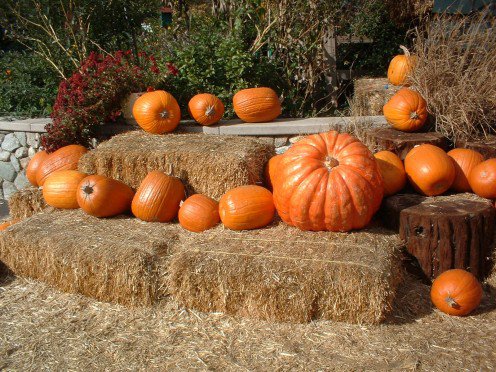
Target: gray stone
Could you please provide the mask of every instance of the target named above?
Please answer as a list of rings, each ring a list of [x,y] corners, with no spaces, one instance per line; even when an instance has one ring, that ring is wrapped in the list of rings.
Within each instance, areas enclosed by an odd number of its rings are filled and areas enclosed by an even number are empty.
[[[1,133],[0,134],[0,143],[4,140],[5,136],[5,134]]]
[[[9,161],[11,153],[7,151],[3,150],[1,151],[0,152],[0,161]]]
[[[8,133],[5,137],[2,143],[1,148],[4,150],[11,152],[15,151],[17,148],[21,147],[21,144],[17,137],[12,133]]]
[[[15,157],[19,159],[26,158],[28,155],[28,148],[26,147],[19,147],[15,152]]]
[[[5,181],[4,182],[2,186],[3,194],[3,195],[6,200],[8,200],[12,194],[13,194],[18,191],[14,183],[13,182]]]
[[[14,134],[17,138],[21,144],[23,146],[27,146],[27,139],[26,132],[14,132]]]
[[[275,149],[276,154],[282,154],[286,152],[289,148],[291,146],[284,146],[276,148],[276,151]]]
[[[1,187],[0,188],[0,199],[4,199],[3,191]]]
[[[288,141],[288,137],[284,136],[282,137],[275,137],[274,141],[274,145],[277,149],[277,147],[281,147],[286,145]]]
[[[19,161],[20,160],[16,158],[14,154],[12,154],[10,158],[10,161],[12,165],[16,172],[20,172],[21,168],[21,166]]]
[[[39,148],[40,144],[40,134],[38,133],[27,133],[27,145],[30,147],[37,148],[35,149]]]
[[[20,164],[22,169],[26,169],[30,161],[31,160],[27,157],[25,158],[24,158],[20,160]]]
[[[4,180],[12,182],[14,181],[16,176],[16,172],[14,168],[10,162],[5,162],[1,161],[0,164],[0,177]]]
[[[35,148],[31,147],[28,150],[28,156],[31,158],[35,155],[37,151],[36,150]]]
[[[30,184],[30,183],[26,176],[24,171],[18,174],[14,182],[15,185],[18,190],[20,190],[29,186]]]

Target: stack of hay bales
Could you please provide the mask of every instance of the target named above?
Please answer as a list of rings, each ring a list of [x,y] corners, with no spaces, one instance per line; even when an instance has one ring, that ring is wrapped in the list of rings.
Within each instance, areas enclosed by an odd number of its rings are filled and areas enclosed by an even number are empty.
[[[48,208],[48,206],[45,201],[43,197],[42,190],[38,188],[33,187],[29,187],[18,191],[11,196],[8,202],[10,215],[12,219],[19,220],[27,218],[34,214],[41,212]]]
[[[354,95],[350,103],[351,112],[352,116],[370,116],[383,115],[383,107],[389,100],[401,87],[390,84],[387,78],[362,78],[354,80]]]

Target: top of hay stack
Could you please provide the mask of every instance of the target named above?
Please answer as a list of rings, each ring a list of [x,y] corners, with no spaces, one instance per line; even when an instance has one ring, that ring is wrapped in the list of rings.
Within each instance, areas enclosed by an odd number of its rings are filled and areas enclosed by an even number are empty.
[[[10,198],[8,203],[10,212],[11,219],[22,219],[27,218],[34,214],[38,213],[44,210],[48,207],[43,197],[42,190],[38,188],[34,187],[30,187],[25,189],[19,190],[13,194]]]

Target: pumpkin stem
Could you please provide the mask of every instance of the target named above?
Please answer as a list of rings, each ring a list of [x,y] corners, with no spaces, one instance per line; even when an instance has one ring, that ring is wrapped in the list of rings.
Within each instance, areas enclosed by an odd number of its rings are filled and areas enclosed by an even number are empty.
[[[205,112],[205,115],[209,117],[215,115],[215,111],[216,113],[214,106],[208,106]]]
[[[420,118],[419,117],[416,111],[412,111],[410,114],[410,119],[416,120]]]
[[[460,308],[460,306],[451,296],[447,296],[449,297],[446,297],[445,301],[451,308],[458,309]]]
[[[405,46],[401,45],[399,46],[401,50],[402,48],[403,53],[404,51],[405,56],[410,57],[411,53],[409,51]]]
[[[169,114],[167,110],[162,111],[160,114],[159,114],[161,118],[165,119],[169,118]]]
[[[333,168],[339,165],[339,161],[335,158],[334,157],[326,156],[325,161],[324,159],[324,164],[326,168],[330,171]]]
[[[94,190],[92,186],[87,185],[83,187],[83,192],[88,195],[92,194]]]

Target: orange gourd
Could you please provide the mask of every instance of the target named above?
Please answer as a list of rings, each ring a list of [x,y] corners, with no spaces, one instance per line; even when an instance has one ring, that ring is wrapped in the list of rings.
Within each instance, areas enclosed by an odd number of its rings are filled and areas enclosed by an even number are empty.
[[[43,196],[47,204],[53,207],[63,209],[74,209],[79,208],[76,195],[79,183],[88,175],[74,170],[63,170],[61,171],[56,171],[50,174],[46,179],[43,185]]]
[[[490,199],[496,199],[496,158],[492,158],[482,162],[475,166],[470,173],[468,180],[473,192],[482,197]]]
[[[4,221],[0,223],[0,231],[6,230],[7,228],[20,221],[19,219],[13,219],[5,221]]]
[[[161,90],[150,92],[148,92],[139,97],[135,102],[133,106],[133,115],[137,123],[144,131],[155,134],[161,134],[171,132],[178,126],[181,117],[180,108],[175,98],[168,92]]]
[[[384,195],[387,196],[394,195],[404,188],[407,180],[403,162],[397,155],[389,151],[380,151],[374,155],[378,164],[380,172],[382,176],[384,188]]]
[[[84,147],[80,145],[68,145],[57,150],[49,155],[42,163],[39,167],[36,173],[36,181],[39,186],[43,186],[46,179],[50,174],[56,171],[67,170],[76,170],[78,166],[78,162],[82,155],[84,155],[88,150]]]
[[[419,93],[407,88],[402,88],[384,105],[383,110],[386,120],[397,130],[408,132],[413,132],[423,127],[427,119],[427,104],[424,98]]]
[[[388,69],[387,75],[390,83],[394,85],[405,85],[407,82],[407,78],[409,74],[415,66],[417,60],[416,56],[412,56],[406,47],[400,46],[404,53],[404,55],[398,55],[393,58],[390,63]]]
[[[189,101],[188,106],[189,111],[194,120],[200,124],[206,126],[211,125],[218,122],[222,117],[225,110],[224,105],[221,100],[214,95],[206,93],[202,94],[197,94]]]
[[[276,179],[277,173],[277,167],[280,160],[283,155],[279,154],[274,156],[270,158],[265,167],[264,173],[265,177],[265,182],[269,190],[273,190],[273,185]]]
[[[135,192],[128,186],[122,182],[100,175],[90,175],[82,180],[78,185],[77,194],[77,201],[80,208],[88,214],[97,217],[109,217],[124,213],[130,209],[131,203]]]
[[[240,119],[246,122],[270,122],[277,118],[282,113],[279,99],[275,91],[270,88],[260,87],[241,90],[233,96],[233,103],[234,111]]]
[[[472,190],[468,181],[468,177],[475,166],[484,161],[483,155],[476,151],[469,149],[464,149],[459,148],[451,150],[447,153],[454,161],[456,173],[455,179],[452,186],[452,190],[459,192],[471,192]]]
[[[179,210],[178,219],[181,226],[186,229],[193,232],[201,232],[210,229],[219,223],[220,219],[218,207],[220,205],[216,201],[204,195],[199,194],[195,194],[186,199],[182,204]]]
[[[247,185],[232,189],[222,196],[219,203],[219,213],[222,223],[228,228],[232,230],[249,230],[264,227],[272,222],[275,212],[272,193],[265,188],[255,185]]]
[[[46,159],[49,156],[45,150],[36,153],[30,160],[26,169],[26,176],[30,183],[34,186],[39,186],[37,182],[36,175],[38,170],[41,165]]]
[[[481,285],[474,275],[462,269],[453,269],[444,272],[435,279],[431,288],[431,300],[436,307],[443,312],[450,315],[463,316],[468,314],[478,307],[482,298],[482,289]]]
[[[185,189],[180,179],[169,176],[159,171],[151,171],[144,179],[140,185],[132,201],[131,208],[133,215],[144,221],[155,222],[169,222],[177,216],[181,201],[185,195]]]
[[[278,165],[277,180],[274,185],[274,199],[276,208],[282,220],[303,230],[312,230],[347,231],[365,227],[379,208],[383,197],[383,183],[379,168],[373,155],[364,144],[349,134],[333,131],[309,136],[295,143],[283,156]]]

